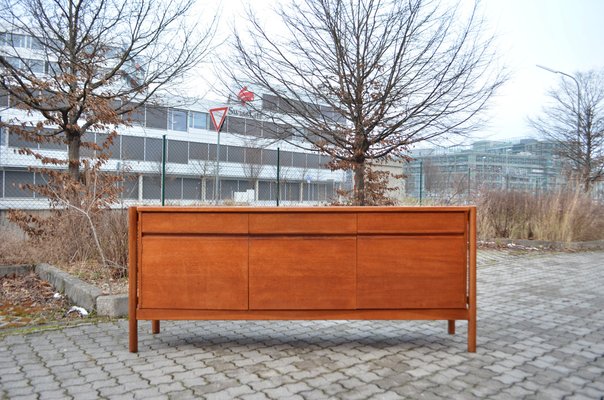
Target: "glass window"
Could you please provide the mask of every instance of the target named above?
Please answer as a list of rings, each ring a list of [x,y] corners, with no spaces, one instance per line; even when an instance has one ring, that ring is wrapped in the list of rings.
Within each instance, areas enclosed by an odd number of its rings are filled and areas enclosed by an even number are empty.
[[[126,136],[122,136],[122,159],[127,160],[144,160],[144,152],[145,148],[144,143],[144,137]]]
[[[244,135],[245,133],[245,119],[241,118],[233,117],[227,117],[228,124],[225,131],[230,133],[234,133]]]
[[[63,141],[63,135],[59,136],[51,137],[39,143],[39,148],[45,150],[56,150],[67,151],[67,145]],[[80,154],[82,157],[86,157],[84,154],[84,147],[80,147]]]
[[[0,89],[0,108],[8,107],[9,105],[8,91],[7,93],[4,89]]]
[[[272,165],[276,166],[277,164],[277,154],[276,150],[271,150],[263,149],[262,152],[262,164],[267,165]]]
[[[19,197],[33,197],[33,192],[27,189],[21,189],[19,185],[30,184],[34,183],[34,172],[18,171],[5,171],[5,197],[9,198],[12,197],[14,198]]]
[[[145,126],[151,128],[167,130],[168,112],[167,108],[163,107],[147,106],[145,110],[146,112],[146,121]]]
[[[264,181],[258,181],[258,200],[276,200],[276,184],[272,182]]]
[[[230,200],[234,198],[234,192],[238,191],[238,181],[236,180],[221,180],[220,183],[220,199],[225,200]]]
[[[262,149],[260,148],[255,148],[251,147],[249,148],[245,148],[245,162],[246,164],[255,165],[261,164],[261,159]]]
[[[151,176],[143,176],[143,199],[154,199],[158,200],[161,199],[161,177],[158,175]]]
[[[292,159],[293,155],[292,152],[284,151],[280,151],[279,157],[280,165],[284,167],[291,167],[292,165]]]
[[[182,182],[181,178],[171,177],[167,176],[165,182],[166,187],[165,190],[165,199],[173,199],[180,200],[182,193]]]
[[[4,171],[0,170],[0,198],[4,197]]]
[[[262,96],[262,107],[264,110],[271,111],[277,111],[279,106],[279,98],[276,96],[268,94]]]
[[[282,133],[279,125],[275,123],[266,121],[264,121],[262,125],[263,125],[263,132],[262,136],[265,137],[272,138],[277,137]]]
[[[209,160],[213,161],[216,160],[217,145],[209,144]],[[227,148],[230,146],[222,145],[220,147],[220,161],[227,161]]]
[[[184,178],[182,180],[183,187],[182,188],[183,191],[182,196],[183,199],[192,200],[202,200],[201,195],[202,195],[201,188],[202,181],[200,179]]]
[[[145,138],[145,161],[149,161],[162,162],[162,139]]]
[[[41,60],[28,60],[28,65],[32,72],[35,73],[44,73],[45,71],[45,61]]]
[[[182,141],[168,140],[168,146],[167,151],[168,155],[167,160],[172,163],[187,164],[188,162],[188,142]]]
[[[228,160],[229,162],[238,163],[244,163],[244,147],[229,146],[228,151]]]
[[[189,127],[197,129],[208,129],[208,115],[207,113],[197,112],[189,112]]]
[[[280,184],[280,199],[290,201],[299,201],[300,197],[300,183],[294,183],[284,182]]]
[[[138,177],[133,175],[126,175],[122,184],[123,189],[122,196],[125,199],[138,199]]]
[[[295,167],[302,168],[306,168],[306,154],[304,153],[293,153],[293,166]]]
[[[95,142],[95,133],[93,132],[86,132],[82,138],[82,145],[80,149],[80,156],[84,158],[92,158],[94,155],[94,151],[90,146],[89,148],[88,144],[94,144]]]
[[[189,157],[190,159],[201,160],[208,160],[208,144],[205,143],[189,142]]]
[[[61,70],[60,66],[58,62],[50,61],[52,62],[46,62],[45,65],[45,73],[49,75],[55,75],[60,74]]]
[[[320,156],[317,154],[307,154],[307,164],[308,168],[312,168],[316,169],[320,168]]]
[[[254,188],[251,181],[245,180],[239,180],[238,185],[238,191],[243,192]]]
[[[205,180],[206,194],[205,199],[208,200],[213,200],[215,199],[214,192],[215,180],[213,179],[207,179]]]
[[[27,140],[17,133],[11,132],[9,135],[9,139],[8,144],[10,147],[21,148],[28,148],[37,149],[38,147],[38,143],[30,141]]]
[[[187,111],[183,110],[169,109],[170,123],[170,129],[177,131],[181,131],[186,132],[187,130]]]
[[[262,121],[259,121],[251,119],[247,119],[245,120],[246,126],[246,130],[245,134],[251,136],[261,137],[262,135]]]
[[[104,149],[101,151],[106,151],[109,155],[109,159],[120,159],[120,145],[121,137],[118,135],[113,137],[113,140],[111,144],[106,143],[108,139],[109,135],[105,134],[97,133],[95,142],[99,146]],[[105,150],[103,146],[108,146]]]

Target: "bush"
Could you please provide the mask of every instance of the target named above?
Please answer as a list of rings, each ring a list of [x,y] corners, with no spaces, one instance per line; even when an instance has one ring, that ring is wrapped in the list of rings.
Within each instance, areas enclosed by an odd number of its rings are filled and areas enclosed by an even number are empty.
[[[565,242],[599,240],[604,239],[604,205],[598,203],[579,190],[567,190],[536,194],[514,191],[500,191],[486,190],[481,192],[477,202],[478,212],[477,221],[479,237],[483,239],[499,238],[518,239],[530,239]]]

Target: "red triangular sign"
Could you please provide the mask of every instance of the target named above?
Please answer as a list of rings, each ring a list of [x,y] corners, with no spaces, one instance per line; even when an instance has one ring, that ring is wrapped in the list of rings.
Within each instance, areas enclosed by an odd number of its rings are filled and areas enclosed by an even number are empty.
[[[214,126],[217,132],[219,132],[226,118],[227,113],[228,111],[228,107],[219,107],[217,108],[209,109],[209,111],[212,123]]]

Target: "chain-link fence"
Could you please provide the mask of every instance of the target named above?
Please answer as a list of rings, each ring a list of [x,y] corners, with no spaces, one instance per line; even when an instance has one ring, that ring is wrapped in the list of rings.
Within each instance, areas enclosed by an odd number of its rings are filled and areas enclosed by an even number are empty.
[[[342,171],[331,171],[326,166],[328,159],[320,154],[301,150],[286,143],[278,143],[249,138],[244,141],[223,136],[221,145],[203,139],[217,139],[215,132],[207,131],[206,137],[188,138],[184,135],[158,135],[122,134],[115,136],[106,151],[110,158],[102,168],[105,173],[117,174],[123,177],[121,198],[116,207],[137,204],[160,205],[218,205],[293,206],[330,204],[338,199],[338,190],[350,190],[349,176]],[[67,158],[67,146],[61,143],[33,142],[24,140],[21,136],[4,129],[0,137],[0,209],[44,209],[49,207],[49,201],[37,193],[24,188],[25,184],[45,184],[46,177],[34,169],[42,166],[40,160],[31,155],[24,154],[20,149],[28,149],[45,157],[63,159]],[[87,133],[83,140],[101,145],[107,138],[106,134]],[[95,151],[82,146],[81,157],[94,158]]]

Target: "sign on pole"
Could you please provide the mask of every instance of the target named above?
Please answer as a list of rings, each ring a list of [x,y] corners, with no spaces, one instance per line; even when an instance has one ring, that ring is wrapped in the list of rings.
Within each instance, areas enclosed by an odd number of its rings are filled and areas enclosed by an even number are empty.
[[[219,108],[215,108],[209,109],[210,116],[212,123],[218,133],[220,130],[226,118],[227,113],[228,111],[228,107],[217,107]]]
[[[218,205],[219,201],[219,197],[221,192],[220,187],[219,173],[220,169],[220,130],[225,120],[228,111],[228,107],[220,107],[209,109],[210,118],[215,128],[217,133],[217,143],[216,162],[215,179],[214,192],[214,196],[215,204]]]

